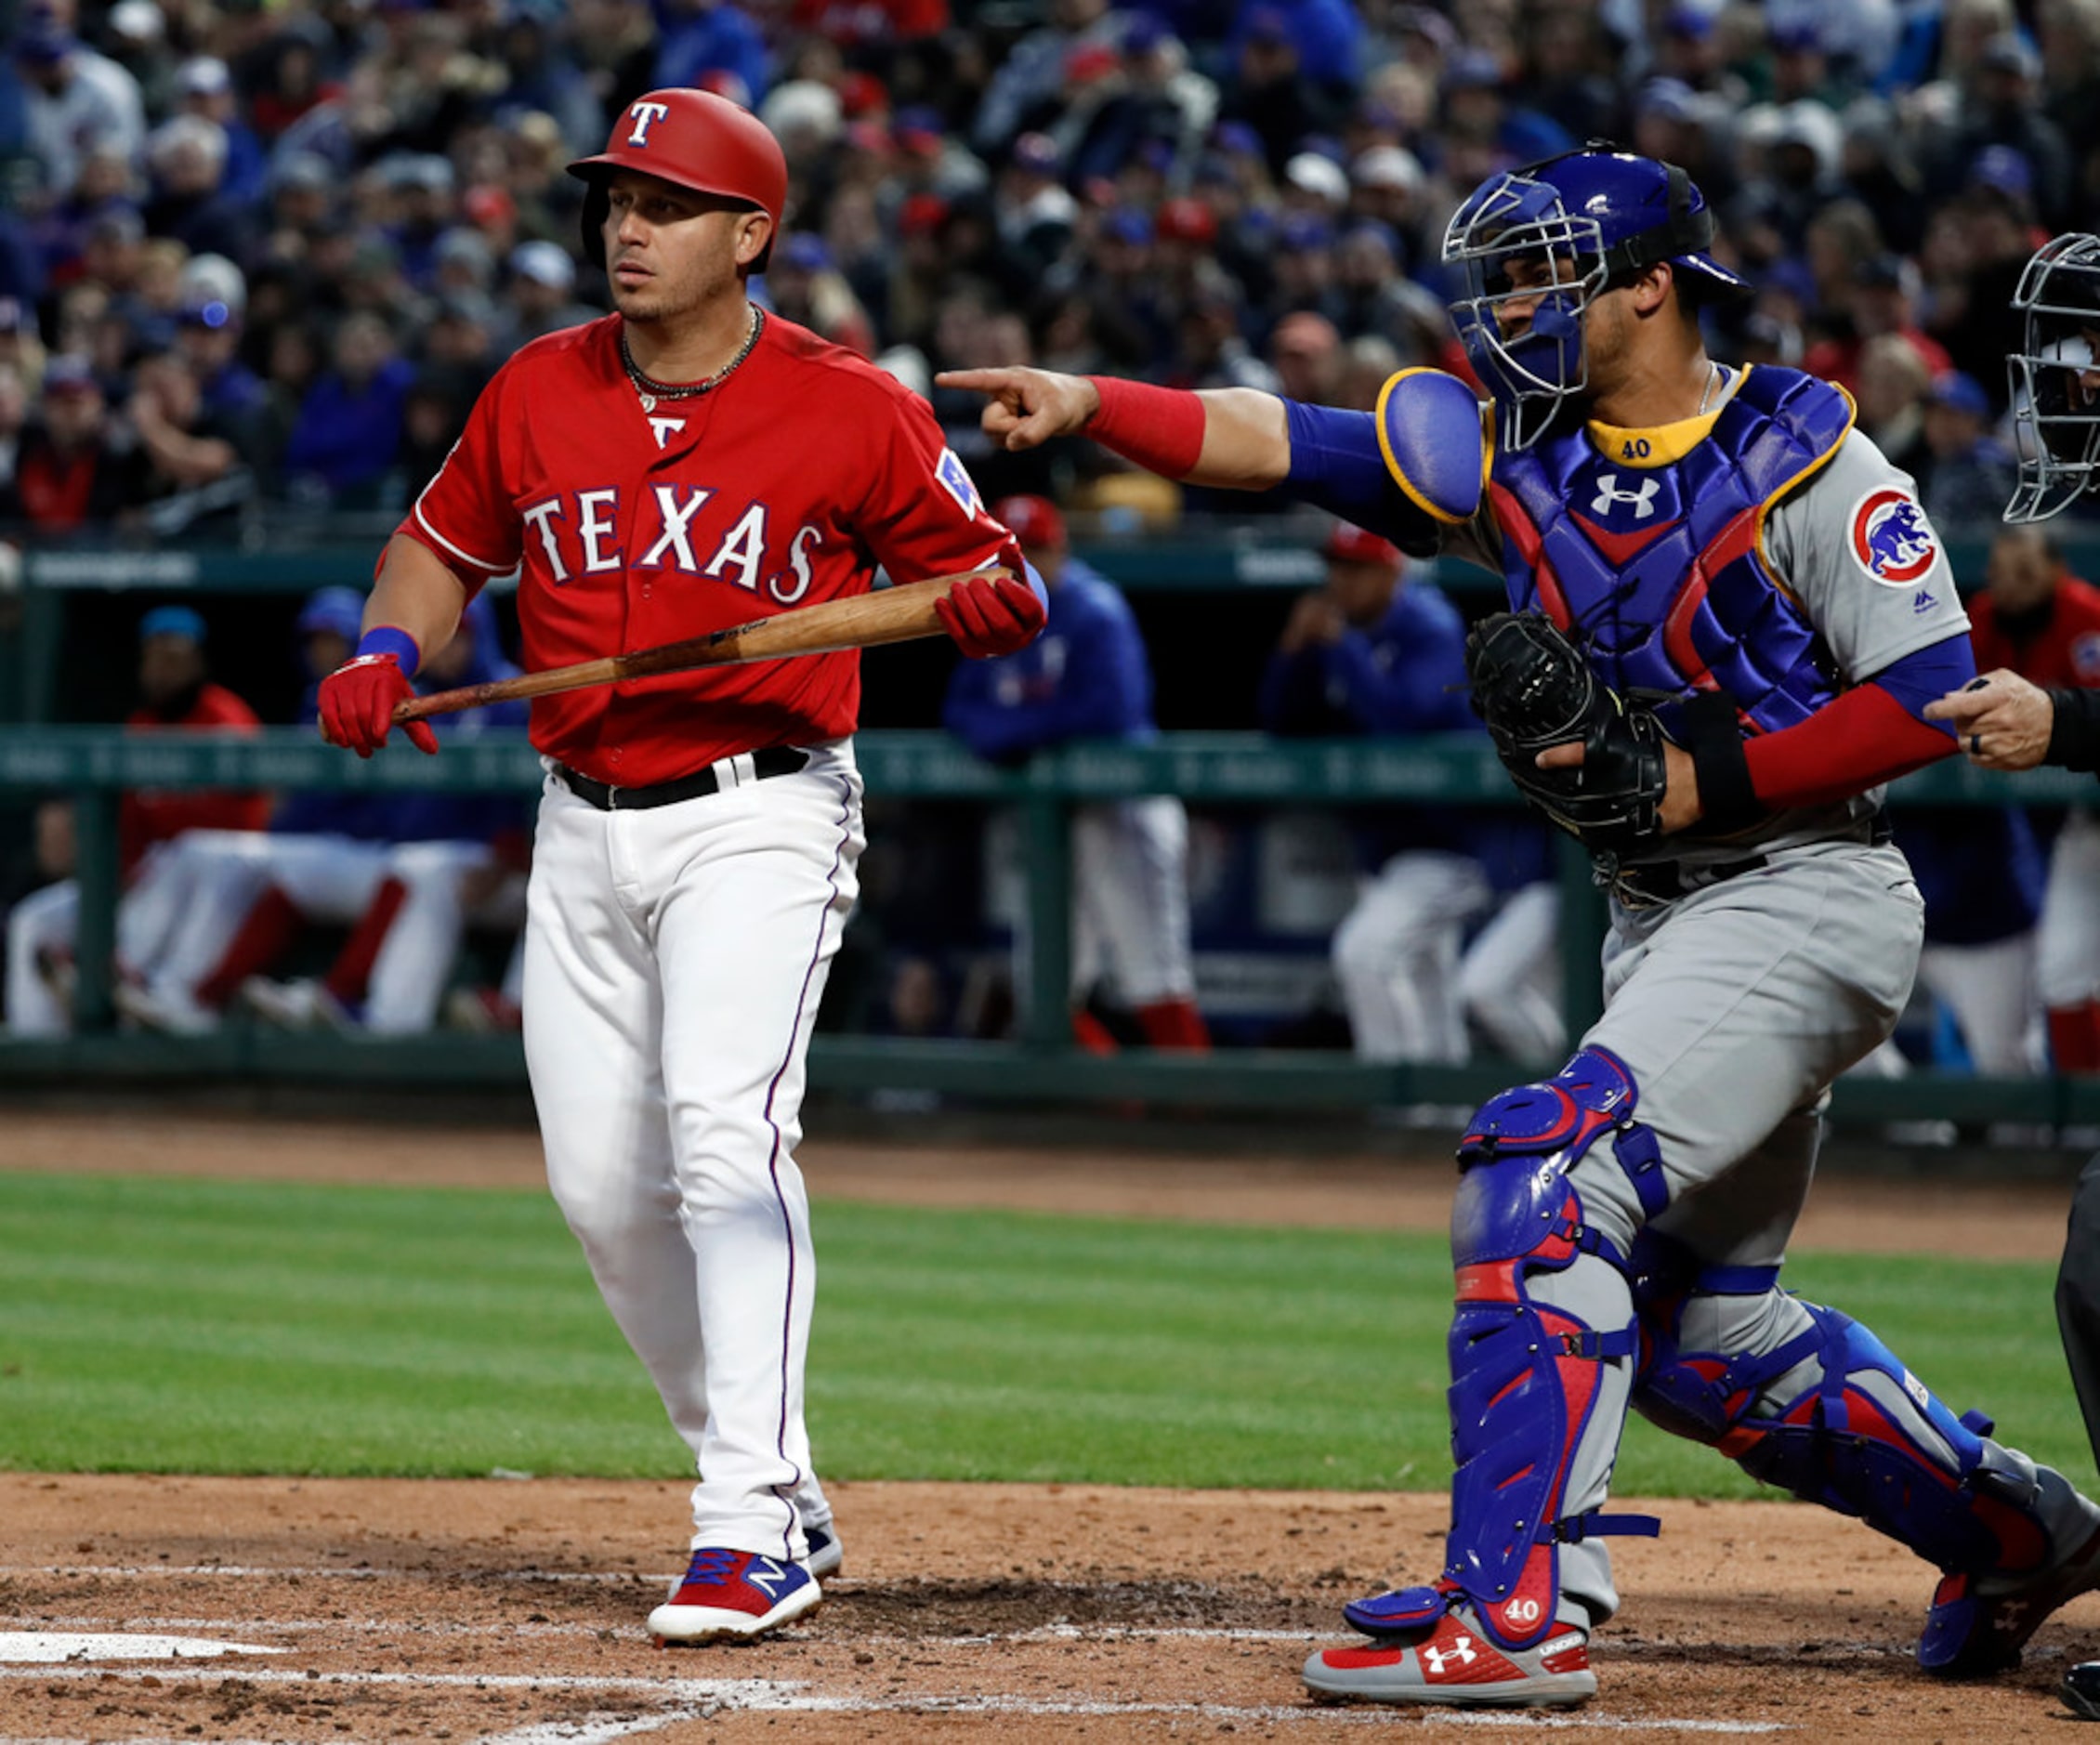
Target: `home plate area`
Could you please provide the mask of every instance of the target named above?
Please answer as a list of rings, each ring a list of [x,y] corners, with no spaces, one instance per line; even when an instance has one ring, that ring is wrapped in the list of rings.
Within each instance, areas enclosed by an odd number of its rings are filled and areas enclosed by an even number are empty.
[[[1617,1562],[1625,1607],[1592,1646],[1601,1695],[1582,1710],[1538,1714],[1321,1707],[1307,1700],[1297,1672],[1316,1643],[1343,1641],[1342,1602],[1432,1569],[1441,1554],[1440,1497],[871,1483],[834,1487],[847,1563],[816,1615],[757,1645],[662,1650],[642,1625],[682,1560],[683,1485],[580,1480],[378,1481],[10,1475],[0,1486],[0,1740],[442,1740],[503,1745],[611,1740],[1031,1740],[1362,1737],[1366,1727],[1542,1729],[1557,1736],[2020,1740],[2069,1719],[2052,1693],[2067,1663],[2100,1652],[2100,1601],[2081,1598],[2041,1632],[2020,1671],[1983,1685],[1949,1686],[1924,1679],[1910,1660],[1931,1573],[1865,1529],[1787,1502],[1662,1503],[1663,1538],[1628,1542]]]

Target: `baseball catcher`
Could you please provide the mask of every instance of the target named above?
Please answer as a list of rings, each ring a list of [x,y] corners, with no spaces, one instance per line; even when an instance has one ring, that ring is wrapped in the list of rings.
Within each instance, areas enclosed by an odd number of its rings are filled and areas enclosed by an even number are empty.
[[[1345,1607],[1358,1642],[1315,1652],[1303,1673],[1316,1696],[1398,1704],[1545,1706],[1581,1703],[1597,1689],[1589,1639],[1619,1606],[1608,1545],[1655,1524],[1607,1509],[1610,1476],[1629,1407],[1771,1483],[1894,1537],[1938,1570],[1916,1656],[1943,1678],[2000,1672],[2064,1600],[2100,1584],[2100,1511],[2059,1475],[1995,1438],[1988,1417],[1949,1409],[1868,1328],[1779,1288],[1787,1239],[1812,1180],[1827,1086],[1888,1037],[1911,989],[1923,944],[1923,899],[1881,814],[1883,784],[1955,749],[1926,706],[1975,676],[1964,612],[1937,531],[1836,387],[1776,364],[1732,368],[1706,354],[1700,308],[1750,291],[1715,250],[1714,215],[1682,168],[1595,145],[1489,177],[1456,210],[1443,241],[1454,327],[1490,404],[1437,370],[1400,371],[1370,413],[1344,413],[1240,388],[1193,393],[1026,370],[966,371],[941,380],[990,393],[986,430],[1010,447],[1081,431],[1153,469],[1201,485],[1285,489],[1413,551],[1467,557],[1502,575],[1512,617],[1482,625],[1473,654],[1475,697],[1527,796],[1590,846],[1610,891],[1604,1011],[1559,1073],[1490,1097],[1467,1125],[1450,1227],[1458,1298],[1450,1338],[1452,1509],[1442,1567],[1426,1582]]]

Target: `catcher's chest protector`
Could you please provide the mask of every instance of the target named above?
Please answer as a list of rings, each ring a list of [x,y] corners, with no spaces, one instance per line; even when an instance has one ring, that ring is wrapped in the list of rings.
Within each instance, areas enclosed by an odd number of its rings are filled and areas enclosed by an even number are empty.
[[[1751,368],[1705,436],[1679,458],[1654,465],[1651,455],[1603,453],[1586,427],[1551,437],[1529,451],[1494,455],[1490,490],[1494,514],[1503,532],[1506,589],[1513,610],[1542,610],[1585,648],[1601,678],[1621,693],[1683,694],[1719,687],[1760,732],[1792,727],[1831,700],[1836,688],[1818,660],[1818,634],[1766,566],[1758,537],[1765,510],[1829,457],[1851,427],[1853,409],[1841,391],[1816,377],[1775,366]],[[1625,431],[1618,440],[1630,450],[1648,447],[1644,433]]]

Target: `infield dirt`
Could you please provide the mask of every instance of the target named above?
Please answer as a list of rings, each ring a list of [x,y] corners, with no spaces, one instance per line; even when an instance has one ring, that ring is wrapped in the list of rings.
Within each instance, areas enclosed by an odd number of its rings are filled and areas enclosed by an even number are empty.
[[[832,1486],[848,1561],[820,1613],[772,1640],[737,1648],[656,1650],[640,1621],[673,1573],[683,1486],[582,1480],[428,1482],[0,1475],[0,1738],[88,1739],[567,1741],[1064,1739],[1355,1737],[1363,1726],[1450,1726],[1447,1713],[1315,1708],[1296,1673],[1312,1645],[1337,1639],[1340,1603],[1431,1564],[1445,1523],[1441,1496],[844,1483]],[[1616,1552],[1624,1607],[1594,1645],[1603,1692],[1575,1714],[1465,1717],[1468,1727],[1550,1729],[1557,1737],[1763,1735],[1901,1741],[2025,1739],[2072,1723],[2051,1691],[2067,1664],[2100,1648],[2100,1600],[2082,1598],[2041,1631],[2019,1672],[1977,1686],[1928,1682],[1910,1660],[1933,1572],[1856,1523],[1777,1502],[1660,1502],[1665,1535]],[[1449,1164],[1343,1158],[1310,1164],[844,1144],[811,1142],[803,1157],[815,1196],[1387,1227],[1436,1227],[1448,1206]],[[537,1145],[526,1131],[401,1129],[158,1115],[11,1115],[7,1167],[526,1187],[538,1177]],[[2065,1188],[1853,1180],[1820,1185],[1798,1244],[2048,1258],[2061,1239]],[[236,1644],[274,1654],[125,1661],[85,1638],[103,1633]],[[24,1643],[83,1637],[79,1659],[26,1665]]]

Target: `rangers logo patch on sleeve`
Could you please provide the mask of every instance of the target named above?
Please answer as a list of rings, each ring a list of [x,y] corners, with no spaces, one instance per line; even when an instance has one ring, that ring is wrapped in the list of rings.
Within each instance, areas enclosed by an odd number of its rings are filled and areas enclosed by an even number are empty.
[[[944,448],[936,469],[936,477],[971,519],[980,518],[985,513],[980,496],[965,465],[952,450]]]
[[[1878,583],[1895,588],[1907,588],[1933,567],[1941,551],[1937,537],[1914,496],[1903,490],[1890,485],[1869,492],[1854,506],[1849,518],[1849,543],[1857,561]]]

